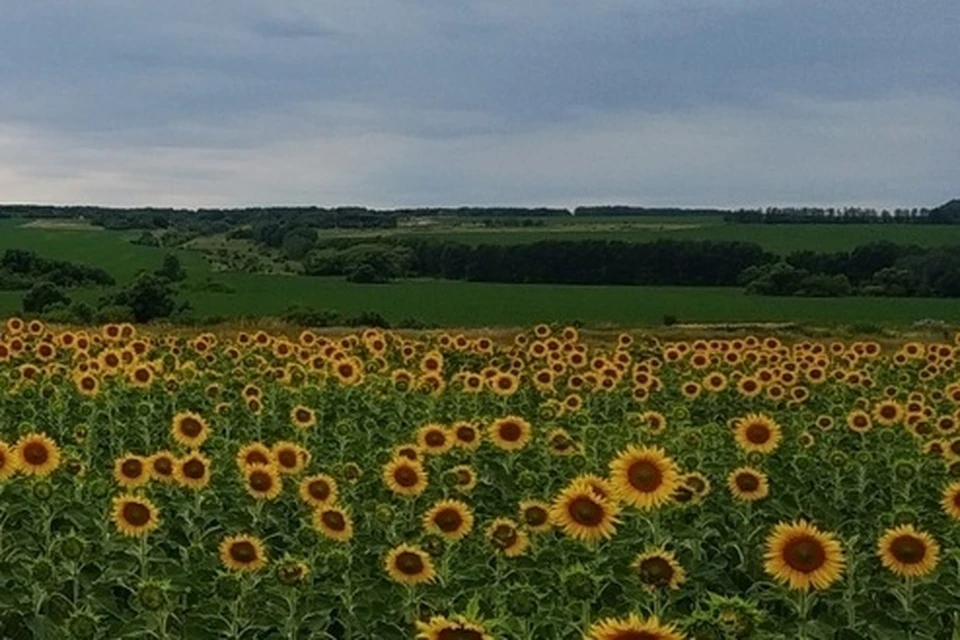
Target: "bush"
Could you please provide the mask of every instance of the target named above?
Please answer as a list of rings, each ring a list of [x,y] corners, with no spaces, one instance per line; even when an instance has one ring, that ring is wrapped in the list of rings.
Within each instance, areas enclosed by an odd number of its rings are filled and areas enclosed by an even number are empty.
[[[22,306],[25,313],[32,314],[42,314],[50,307],[58,304],[65,307],[71,303],[70,298],[59,288],[53,284],[48,282],[44,282],[33,286],[24,296],[22,302]]]
[[[678,324],[678,319],[676,316],[669,314],[663,316],[663,326],[673,326]]]

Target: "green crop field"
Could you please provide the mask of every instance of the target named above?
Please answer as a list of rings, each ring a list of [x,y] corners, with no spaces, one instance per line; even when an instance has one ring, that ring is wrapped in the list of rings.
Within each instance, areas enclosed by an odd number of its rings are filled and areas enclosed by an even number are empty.
[[[828,324],[867,322],[888,325],[902,325],[926,318],[955,322],[960,320],[960,300],[866,298],[820,299],[747,296],[735,288],[524,285],[426,280],[409,280],[387,285],[365,285],[349,283],[341,279],[238,273],[213,273],[199,251],[177,251],[189,274],[185,296],[199,316],[277,316],[293,305],[353,314],[372,310],[395,322],[410,318],[437,324],[471,327],[528,325],[548,316],[562,322],[577,320],[593,325],[649,325],[662,323],[664,315],[673,315],[683,322],[801,322]],[[139,232],[125,232],[24,227],[20,221],[0,220],[0,251],[10,248],[31,249],[45,257],[69,260],[106,269],[122,283],[141,269],[156,269],[168,250],[130,244]],[[845,240],[856,246],[856,233],[905,231],[932,242],[937,228],[923,227],[765,227],[741,227],[759,233],[795,233],[812,240],[816,232],[836,245]],[[0,291],[0,315],[19,312],[22,293]],[[215,293],[188,289],[209,279],[233,287],[235,293]],[[73,299],[95,302],[104,290],[80,290],[69,293]],[[528,232],[501,230],[497,233],[476,232],[504,242]],[[941,240],[960,231],[951,227]],[[718,224],[717,229],[741,229]]]

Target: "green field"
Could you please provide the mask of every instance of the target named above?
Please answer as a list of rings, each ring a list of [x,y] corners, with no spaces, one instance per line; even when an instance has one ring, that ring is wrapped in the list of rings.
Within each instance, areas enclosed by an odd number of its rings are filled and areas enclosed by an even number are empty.
[[[661,324],[665,315],[674,315],[682,322],[799,322],[830,324],[866,322],[887,325],[902,325],[926,318],[960,322],[960,300],[856,298],[830,299],[753,297],[731,288],[526,285],[425,280],[410,280],[387,285],[356,285],[340,279],[237,273],[213,273],[200,252],[177,251],[190,275],[188,285],[212,279],[235,288],[235,294],[188,291],[185,296],[200,316],[277,316],[293,305],[338,311],[345,314],[375,310],[394,322],[410,318],[442,325],[471,327],[527,325],[548,318],[560,321],[580,320],[590,325],[642,325]],[[19,221],[1,220],[0,225],[0,251],[9,248],[31,249],[43,256],[103,267],[123,283],[139,270],[159,267],[167,250],[133,245],[128,241],[139,232],[23,228]],[[20,308],[21,292],[0,292],[0,314],[17,313]],[[71,291],[73,299],[95,302],[103,290]],[[933,232],[937,228],[901,227],[904,232]],[[813,227],[791,227],[782,231],[812,233]],[[898,230],[874,226],[858,228],[860,232]],[[836,233],[857,231],[849,227],[829,228]],[[765,232],[783,228],[748,227]],[[501,230],[500,241],[511,233]],[[822,241],[830,234],[820,231]]]

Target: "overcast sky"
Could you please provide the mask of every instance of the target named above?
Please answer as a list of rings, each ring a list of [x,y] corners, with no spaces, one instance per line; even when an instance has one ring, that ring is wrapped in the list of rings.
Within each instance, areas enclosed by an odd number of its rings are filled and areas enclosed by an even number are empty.
[[[255,204],[354,204],[367,206],[497,204],[569,206],[588,203],[739,206],[787,204],[933,206],[960,194],[960,4],[955,0],[530,0],[0,0],[0,202],[93,203],[111,205],[229,206]]]

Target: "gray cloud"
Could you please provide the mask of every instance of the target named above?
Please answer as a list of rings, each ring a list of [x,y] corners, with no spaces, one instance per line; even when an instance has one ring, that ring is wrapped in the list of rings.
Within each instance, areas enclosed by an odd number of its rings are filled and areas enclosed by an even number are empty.
[[[40,3],[9,2],[0,26],[0,191],[4,200],[219,204],[298,202],[378,204],[644,202],[695,204],[841,202],[932,204],[954,194],[960,134],[959,44],[949,27],[960,15],[954,0],[925,0],[917,3],[754,0],[604,0],[587,4],[572,0],[355,0],[255,2],[251,0],[147,3],[118,0],[55,1]]]

